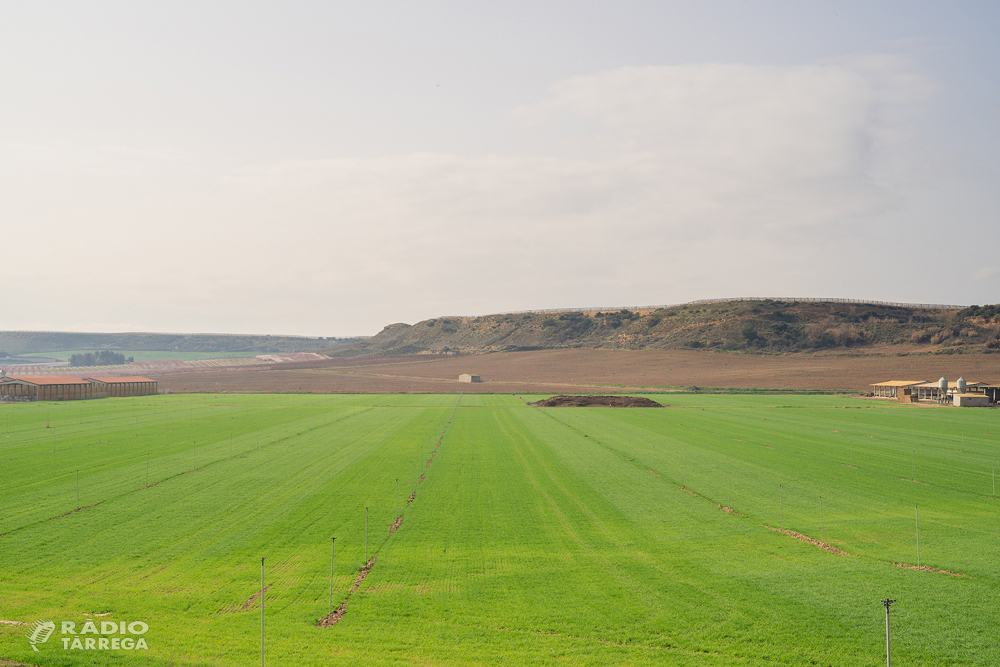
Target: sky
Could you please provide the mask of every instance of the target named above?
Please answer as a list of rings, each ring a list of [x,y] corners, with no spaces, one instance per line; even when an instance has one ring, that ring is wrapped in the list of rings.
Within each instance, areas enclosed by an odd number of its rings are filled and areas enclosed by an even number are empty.
[[[1000,4],[988,2],[833,2],[702,0],[695,2],[286,2],[4,3],[0,11],[0,330],[223,332],[345,336],[374,334],[389,323],[544,308],[660,305],[723,297],[830,297],[964,305],[1000,302]]]

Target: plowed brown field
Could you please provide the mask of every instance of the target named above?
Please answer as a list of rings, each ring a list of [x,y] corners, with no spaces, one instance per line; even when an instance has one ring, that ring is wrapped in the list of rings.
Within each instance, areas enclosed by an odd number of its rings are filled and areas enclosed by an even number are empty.
[[[775,356],[758,356],[682,350],[656,351],[621,351],[576,349],[502,353],[473,356],[430,357],[416,362],[411,358],[387,364],[385,360],[331,360],[321,368],[212,371],[158,375],[159,386],[172,392],[261,392],[454,393],[458,392],[537,393],[598,392],[661,390],[675,387],[764,388],[787,390],[825,390],[868,391],[870,383],[892,379],[935,380],[943,375],[953,381],[962,375],[969,381],[1000,381],[1000,355],[854,356],[831,354]],[[460,383],[456,380],[461,373],[480,373],[482,383]]]

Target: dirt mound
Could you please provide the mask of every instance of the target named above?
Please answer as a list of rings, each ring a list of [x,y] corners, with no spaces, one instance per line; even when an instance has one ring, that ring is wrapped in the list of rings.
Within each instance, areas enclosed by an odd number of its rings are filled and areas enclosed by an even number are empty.
[[[546,407],[639,407],[664,407],[664,405],[643,397],[625,396],[614,396],[561,395],[528,404],[533,406]]]

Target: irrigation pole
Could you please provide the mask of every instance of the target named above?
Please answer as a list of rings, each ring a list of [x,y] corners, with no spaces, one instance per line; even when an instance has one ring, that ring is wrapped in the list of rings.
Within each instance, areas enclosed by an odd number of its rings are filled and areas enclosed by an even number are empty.
[[[889,612],[890,605],[897,600],[887,598],[882,601],[886,611],[886,640],[887,662],[887,667],[891,667],[890,646]]]
[[[823,522],[822,500],[822,496],[819,497],[820,507],[821,530],[821,540],[825,541]]]
[[[398,478],[396,478],[395,483],[395,507],[396,505],[395,514],[395,519],[398,519],[399,515],[398,510]]]
[[[264,663],[264,562],[265,558],[261,556],[261,592],[260,596],[261,600],[261,666],[263,667]]]
[[[782,485],[779,485],[779,501],[781,516],[781,528],[783,531],[783,490]]]
[[[686,474],[687,462],[687,458],[685,455],[685,462],[683,472],[683,483],[682,488],[686,488]]]
[[[992,495],[995,497],[996,496],[995,489],[995,463],[991,463],[992,479],[993,491]]]
[[[149,483],[148,479],[149,475],[149,454],[147,451],[147,456],[146,477],[146,486],[148,487]]]
[[[729,487],[728,504],[731,509],[732,507],[731,499],[732,483],[732,476],[730,472],[729,475]]]
[[[368,523],[369,509],[370,508],[366,507],[365,532],[365,564],[367,564],[368,560]]]
[[[334,558],[334,554],[335,542],[336,536],[332,537],[331,552],[330,591],[329,604],[329,608],[328,615],[332,613],[332,605],[333,583]]]
[[[917,562],[918,568],[920,565],[919,539],[919,522],[918,507],[915,503],[915,518],[916,536],[917,558]]]
[[[412,495],[415,491],[413,481],[413,462],[411,459],[410,463],[410,467],[411,489],[411,493]]]
[[[80,508],[79,493],[79,468],[76,472],[76,476],[77,498],[77,510],[81,509]]]
[[[911,481],[915,481],[914,467],[915,465],[915,451],[911,451]]]

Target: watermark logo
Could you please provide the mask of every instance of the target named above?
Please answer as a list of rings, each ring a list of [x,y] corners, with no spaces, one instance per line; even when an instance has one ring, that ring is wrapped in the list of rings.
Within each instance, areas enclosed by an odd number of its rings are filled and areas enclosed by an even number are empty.
[[[47,642],[50,637],[55,630],[56,625],[53,621],[40,620],[36,620],[32,625],[27,635],[26,635],[34,651],[38,651],[37,643],[38,644]]]
[[[149,629],[149,625],[141,621],[104,621],[98,622],[87,620],[78,630],[78,623],[70,621],[61,621],[58,627],[63,650],[148,650],[148,644],[143,636]],[[36,620],[26,635],[34,651],[39,650],[37,645],[46,643],[57,629],[57,624],[49,620]]]

